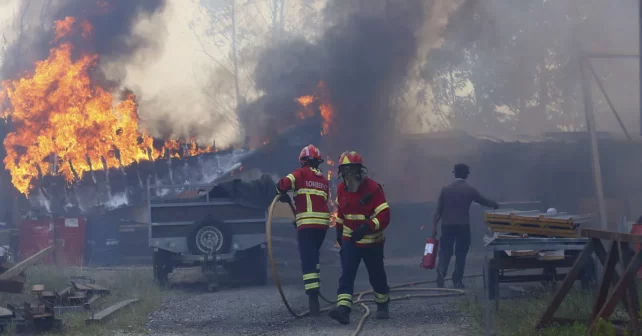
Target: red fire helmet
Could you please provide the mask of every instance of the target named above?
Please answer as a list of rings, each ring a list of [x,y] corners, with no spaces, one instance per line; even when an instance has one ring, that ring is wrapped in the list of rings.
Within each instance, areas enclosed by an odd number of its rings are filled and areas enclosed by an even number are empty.
[[[348,165],[363,165],[363,161],[361,157],[357,152],[353,151],[345,151],[340,157],[339,162],[339,166]]]
[[[319,149],[313,145],[310,144],[302,149],[300,154],[299,156],[299,160],[300,162],[304,162],[310,159],[314,159],[319,161],[323,160],[322,159],[321,153]]]

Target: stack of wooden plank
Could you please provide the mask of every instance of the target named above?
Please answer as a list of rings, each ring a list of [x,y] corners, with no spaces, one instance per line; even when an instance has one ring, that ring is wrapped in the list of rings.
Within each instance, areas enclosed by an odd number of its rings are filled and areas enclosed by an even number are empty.
[[[538,211],[540,210],[522,211],[507,209],[485,211],[484,219],[491,231],[495,232],[510,233],[524,235],[533,235],[549,237],[579,237],[579,228],[582,223],[586,223],[591,217],[585,216],[573,215],[565,213],[549,214]]]

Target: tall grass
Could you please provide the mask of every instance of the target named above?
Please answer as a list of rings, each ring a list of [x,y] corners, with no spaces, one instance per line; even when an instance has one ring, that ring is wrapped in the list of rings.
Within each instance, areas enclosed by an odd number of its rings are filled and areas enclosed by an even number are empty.
[[[565,336],[588,335],[588,329],[584,322],[589,316],[593,303],[593,293],[573,290],[566,297],[554,315],[558,318],[564,318],[575,319],[580,321],[572,325],[560,326],[554,326],[540,330],[535,328],[552,298],[553,293],[543,290],[533,290],[516,298],[500,300],[499,311],[495,311],[495,303],[491,301],[491,327],[495,335],[506,336]],[[474,318],[476,327],[476,334],[483,335],[485,328],[485,301],[478,295],[468,295],[461,303],[461,308]],[[601,321],[599,335],[609,335],[613,328],[608,322]],[[616,319],[628,319],[627,315],[622,308],[618,307],[611,318]]]

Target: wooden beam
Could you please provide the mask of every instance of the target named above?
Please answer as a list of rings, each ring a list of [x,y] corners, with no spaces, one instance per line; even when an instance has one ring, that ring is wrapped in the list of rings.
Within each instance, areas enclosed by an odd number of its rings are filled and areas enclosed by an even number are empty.
[[[610,294],[602,308],[591,325],[589,325],[589,331],[592,332],[596,326],[599,318],[608,319],[615,309],[617,304],[624,297],[629,285],[633,279],[638,269],[642,263],[642,253],[638,252],[626,268],[620,280]],[[608,271],[606,268],[604,271]]]
[[[606,240],[614,240],[627,243],[642,244],[642,235],[638,235],[626,233],[619,233],[601,230],[589,229],[581,229],[581,236],[591,238]]]
[[[597,295],[595,295],[593,306],[588,320],[590,325],[592,324],[607,298],[610,290],[615,268],[617,264],[619,255],[616,241],[612,241],[606,259],[606,263],[603,264],[604,268]]]
[[[625,307],[626,307],[634,329],[638,329],[638,315],[640,311],[640,305],[637,294],[637,287],[635,279],[629,286],[627,295],[625,295]],[[621,256],[623,268],[626,268],[632,260],[632,255],[631,250],[628,243],[620,243],[622,256]]]
[[[95,314],[92,314],[91,318],[85,320],[86,326],[94,323],[98,323],[105,322],[108,318],[112,316],[118,311],[134,303],[140,301],[137,299],[130,299],[132,300],[127,300],[119,302]]]
[[[585,264],[590,258],[594,250],[592,241],[591,240],[582,251],[576,260],[573,266],[568,272],[566,277],[561,284],[557,292],[543,314],[536,328],[541,328],[549,325],[553,323],[553,318],[555,313],[575,282],[580,272],[583,268]]]
[[[595,253],[601,264],[604,266],[606,265],[606,261],[607,253],[602,243],[599,239],[593,238],[592,241],[593,241]],[[612,282],[610,283],[615,283],[619,282],[620,278],[617,267],[610,272],[612,275]],[[628,307],[627,297],[625,296],[623,300],[624,304]]]
[[[16,276],[26,269],[34,264],[38,263],[46,254],[52,251],[54,247],[54,244],[40,251],[28,258],[17,264],[5,272],[0,275],[0,280],[8,280]]]

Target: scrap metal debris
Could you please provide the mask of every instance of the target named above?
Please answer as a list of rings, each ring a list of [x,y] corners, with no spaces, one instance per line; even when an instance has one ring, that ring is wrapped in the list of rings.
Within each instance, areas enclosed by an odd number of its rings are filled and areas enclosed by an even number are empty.
[[[111,316],[118,311],[134,303],[139,301],[139,299],[133,299],[129,300],[122,301],[111,306],[95,314],[92,314],[91,318],[85,321],[87,325],[104,322]]]

